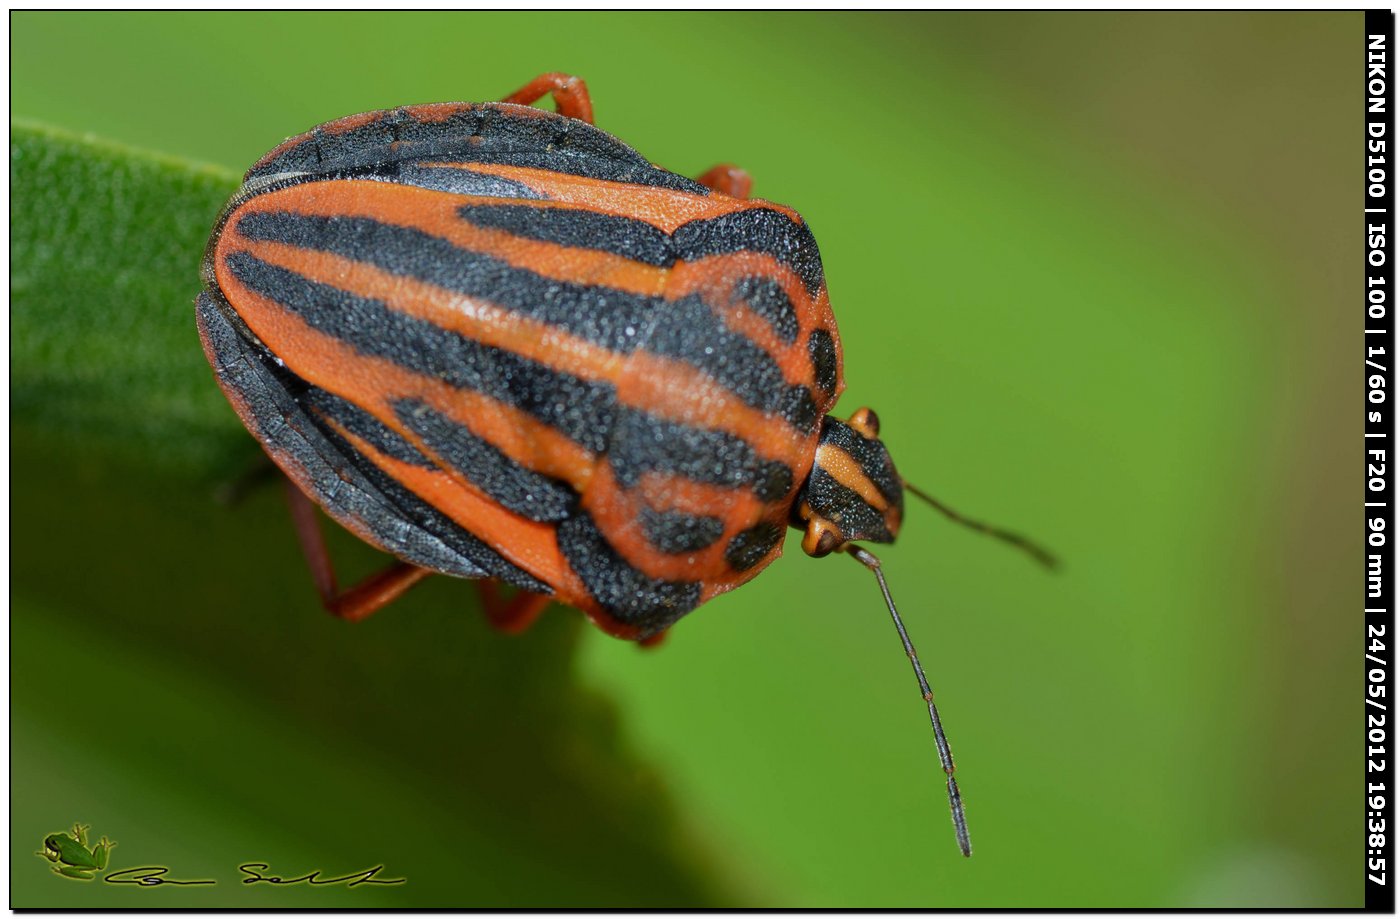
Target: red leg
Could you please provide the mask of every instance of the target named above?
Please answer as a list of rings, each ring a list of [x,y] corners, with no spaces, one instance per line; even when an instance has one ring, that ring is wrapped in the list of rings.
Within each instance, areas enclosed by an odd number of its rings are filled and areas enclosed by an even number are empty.
[[[552,72],[543,74],[501,101],[509,103],[531,105],[547,94],[552,94],[559,114],[593,124],[593,111],[586,84],[581,78],[563,73]]]
[[[748,199],[752,189],[752,178],[746,171],[732,164],[719,164],[697,178],[697,182],[722,194],[739,199]]]
[[[354,622],[362,620],[398,598],[414,585],[433,572],[404,562],[397,562],[349,589],[340,592],[313,502],[288,478],[285,484],[294,527],[323,604],[328,611],[339,618]]]
[[[488,620],[495,629],[508,634],[518,634],[528,629],[551,602],[551,597],[523,591],[518,592],[508,599],[501,597],[498,583],[494,580],[481,580],[477,585]]]

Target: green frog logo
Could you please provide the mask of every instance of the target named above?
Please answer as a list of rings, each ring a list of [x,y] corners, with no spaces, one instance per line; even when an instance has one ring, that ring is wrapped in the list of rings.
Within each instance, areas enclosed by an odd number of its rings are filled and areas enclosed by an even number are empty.
[[[51,861],[53,872],[65,877],[78,880],[93,880],[98,872],[106,868],[110,852],[117,845],[103,836],[98,843],[89,848],[87,841],[88,826],[74,823],[72,834],[56,833],[46,836],[43,841],[43,849],[35,854]]]

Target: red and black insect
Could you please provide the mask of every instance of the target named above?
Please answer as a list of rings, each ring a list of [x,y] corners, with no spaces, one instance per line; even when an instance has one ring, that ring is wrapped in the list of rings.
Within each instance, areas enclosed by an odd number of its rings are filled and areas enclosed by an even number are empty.
[[[780,555],[786,526],[804,529],[803,550],[814,557],[845,551],[875,573],[929,707],[962,852],[971,852],[953,766],[931,691],[888,591],[879,561],[857,542],[891,542],[899,532],[906,489],[880,439],[876,414],[863,408],[843,422],[827,415],[843,389],[840,345],[816,242],[798,213],[749,196],[750,179],[736,167],[719,166],[694,181],[661,169],[592,124],[591,102],[581,79],[546,73],[500,103],[419,105],[346,117],[284,142],[256,162],[218,220],[205,255],[196,315],[204,347],[221,387],[247,427],[290,480],[294,520],[325,606],[344,619],[362,619],[432,572],[479,580],[492,622],[510,631],[526,627],[551,600],[576,607],[610,635],[649,643],[695,607],[750,580]],[[314,513],[313,503],[360,537],[400,560],[352,589],[339,591]],[[552,93],[558,113],[529,106]],[[497,581],[518,589],[508,602],[496,595]],[[989,529],[1042,555],[1018,537]]]

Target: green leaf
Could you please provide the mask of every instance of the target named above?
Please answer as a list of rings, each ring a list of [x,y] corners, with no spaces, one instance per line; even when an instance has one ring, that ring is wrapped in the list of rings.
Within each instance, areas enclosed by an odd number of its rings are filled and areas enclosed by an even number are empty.
[[[147,464],[159,472],[208,475],[221,461],[250,447],[212,382],[195,333],[192,308],[203,246],[219,208],[237,186],[237,177],[223,170],[201,167],[19,122],[12,126],[11,157],[12,412],[14,425],[22,431]]]
[[[573,662],[583,629],[581,616],[555,608],[528,636],[506,639],[485,627],[468,583],[439,577],[368,622],[350,626],[320,612],[276,487],[260,489],[233,508],[214,501],[215,488],[257,457],[258,449],[217,391],[199,345],[192,308],[204,242],[220,207],[237,183],[233,175],[31,125],[12,125],[12,540],[13,821],[12,906],[390,906],[395,907],[708,906],[734,902],[667,797],[664,780],[628,747],[611,702],[578,681]],[[216,885],[158,889],[79,883],[52,875],[29,828],[67,829],[76,819],[117,842],[110,869],[165,864],[173,878],[218,880]],[[242,885],[239,863],[266,862],[281,876],[344,874],[383,864],[382,877],[408,879],[395,887]],[[382,556],[329,525],[331,548],[347,581],[383,563]]]

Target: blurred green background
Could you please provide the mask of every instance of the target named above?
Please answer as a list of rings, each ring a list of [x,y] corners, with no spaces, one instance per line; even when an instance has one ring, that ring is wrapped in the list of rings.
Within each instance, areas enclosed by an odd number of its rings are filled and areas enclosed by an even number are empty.
[[[1360,906],[1357,628],[1357,190],[1362,14],[82,14],[12,13],[12,111],[16,116],[216,169],[100,152],[106,173],[73,141],[12,143],[12,906]],[[810,561],[797,545],[757,581],[686,618],[655,653],[605,638],[558,608],[520,639],[490,633],[468,584],[440,578],[360,627],[345,627],[320,612],[274,488],[229,508],[212,497],[257,455],[203,366],[191,312],[203,239],[234,176],[281,139],[339,115],[415,102],[498,98],[547,69],[586,77],[601,125],[667,168],[693,175],[724,159],[751,170],[757,195],[796,206],[819,238],[845,346],[847,390],[838,414],[874,405],[902,474],[964,511],[1035,534],[1068,561],[1057,576],[916,506],[884,565],[938,696],[960,769],[976,856],[959,858],[917,689],[869,575],[847,561]],[[217,887],[139,889],[57,879],[31,852],[77,819],[118,840],[113,866],[170,865],[173,878],[218,878]],[[383,866],[401,888],[240,886],[236,864],[264,860],[285,876]],[[374,553],[339,533],[331,544],[347,577],[376,565]],[[43,181],[78,173],[111,188],[102,199]]]

